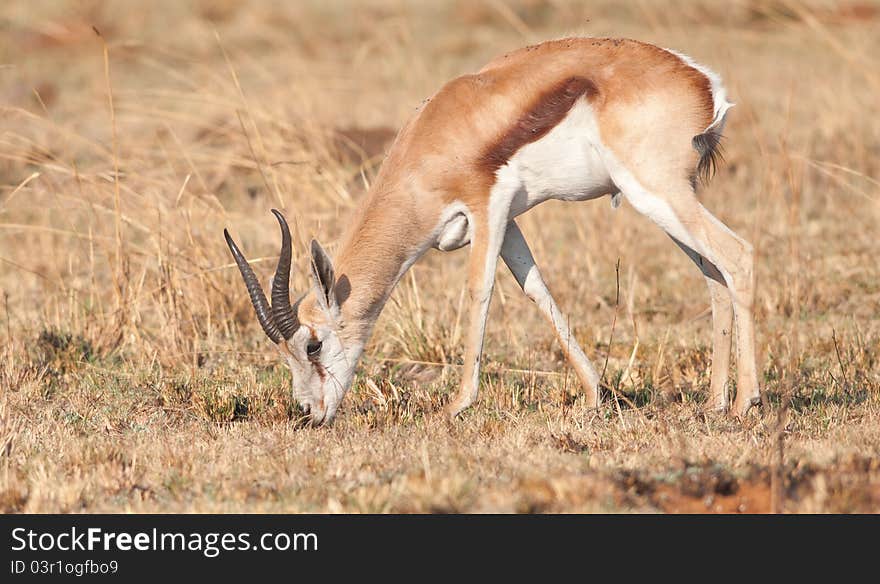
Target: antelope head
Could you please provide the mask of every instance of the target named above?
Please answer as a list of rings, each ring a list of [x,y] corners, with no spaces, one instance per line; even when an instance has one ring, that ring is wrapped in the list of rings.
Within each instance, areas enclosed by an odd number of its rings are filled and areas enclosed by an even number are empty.
[[[312,289],[292,305],[290,300],[289,283],[292,256],[290,231],[286,220],[279,211],[272,209],[279,223],[282,237],[281,251],[275,274],[271,281],[271,306],[251,267],[226,230],[224,236],[242,276],[262,329],[276,345],[291,371],[293,396],[309,416],[314,425],[332,421],[339,405],[351,385],[357,360],[362,350],[362,343],[346,340],[337,297],[334,270],[330,258],[317,241],[311,240],[311,263]]]

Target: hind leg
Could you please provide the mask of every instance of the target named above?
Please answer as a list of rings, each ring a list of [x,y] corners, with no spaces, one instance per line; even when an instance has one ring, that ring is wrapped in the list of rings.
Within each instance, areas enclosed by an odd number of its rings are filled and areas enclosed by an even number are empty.
[[[753,313],[755,291],[754,254],[752,246],[734,233],[702,206],[687,183],[672,182],[666,187],[646,189],[633,180],[626,181],[627,188],[623,189],[624,194],[636,210],[650,218],[678,242],[709,261],[718,271],[730,297],[735,317],[737,368],[737,395],[733,411],[742,416],[760,400],[755,353],[755,339]],[[726,341],[722,338],[713,345],[722,352],[712,357],[719,364],[724,362],[723,351]],[[724,316],[724,305],[714,299],[721,292],[710,287],[713,297],[713,309],[717,306]],[[719,323],[715,324],[715,334],[719,333]],[[713,394],[719,391],[719,387],[713,386]]]
[[[730,294],[723,276],[716,266],[700,254],[673,237],[673,241],[690,257],[703,273],[710,294],[713,326],[713,340],[712,365],[709,404],[711,408],[720,411],[726,411],[729,407],[728,379],[729,375],[733,319],[733,306]]]

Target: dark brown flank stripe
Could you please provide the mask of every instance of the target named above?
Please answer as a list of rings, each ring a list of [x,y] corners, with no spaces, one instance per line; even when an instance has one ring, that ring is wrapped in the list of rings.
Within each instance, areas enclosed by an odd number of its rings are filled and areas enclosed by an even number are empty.
[[[561,122],[580,97],[586,95],[590,97],[596,94],[598,90],[595,84],[589,79],[582,77],[570,77],[548,91],[540,95],[533,105],[524,113],[508,131],[486,149],[477,162],[480,168],[493,174],[502,166],[522,147],[543,137],[554,127]]]

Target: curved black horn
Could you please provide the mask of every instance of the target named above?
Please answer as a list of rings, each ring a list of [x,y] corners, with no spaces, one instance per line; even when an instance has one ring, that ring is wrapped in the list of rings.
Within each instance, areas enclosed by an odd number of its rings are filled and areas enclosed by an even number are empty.
[[[272,281],[271,299],[272,305],[272,311],[276,325],[285,339],[290,339],[300,326],[296,312],[290,303],[289,288],[289,281],[292,255],[291,238],[289,227],[283,215],[276,209],[271,209],[278,221],[281,229],[282,239],[281,251],[275,274]]]
[[[224,229],[224,236],[245,283],[259,322],[264,331],[273,342],[278,343],[283,339],[282,335],[275,323],[268,301],[252,269],[234,242],[226,229]]]

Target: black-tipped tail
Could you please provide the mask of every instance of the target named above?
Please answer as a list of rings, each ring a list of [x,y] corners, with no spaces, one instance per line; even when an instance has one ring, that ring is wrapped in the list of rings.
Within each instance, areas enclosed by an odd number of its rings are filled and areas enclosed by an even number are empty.
[[[723,137],[720,129],[716,127],[710,127],[707,131],[693,137],[692,142],[693,146],[700,156],[696,171],[696,175],[699,177],[703,184],[707,184],[715,173],[719,165],[723,160],[723,154],[721,145],[721,141]]]

